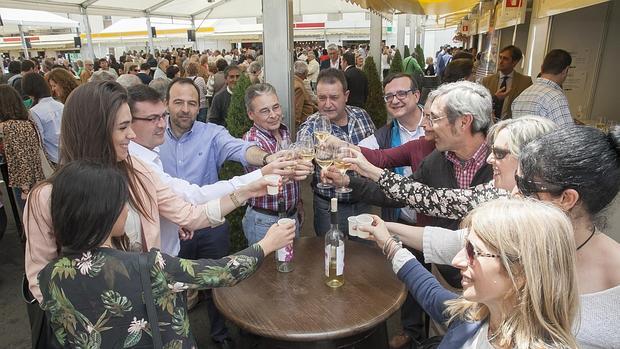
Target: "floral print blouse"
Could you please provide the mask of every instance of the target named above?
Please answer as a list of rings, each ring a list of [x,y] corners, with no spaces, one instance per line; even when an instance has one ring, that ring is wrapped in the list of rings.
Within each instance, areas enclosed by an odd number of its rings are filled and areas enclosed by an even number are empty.
[[[407,204],[417,212],[430,216],[461,220],[469,212],[474,208],[482,203],[502,197],[510,196],[510,192],[495,187],[492,181],[469,188],[465,189],[441,188],[435,188],[415,181],[413,178],[401,176],[388,170],[384,170],[379,179],[378,184],[388,197]]]
[[[143,299],[140,277],[139,254],[101,247],[82,253],[69,253],[48,264],[39,274],[39,283],[43,296],[42,306],[50,321],[56,337],[63,347],[88,349],[103,348],[152,348],[151,328]],[[154,249],[147,253],[153,297],[158,316],[158,323],[164,349],[196,348],[196,344],[191,333],[186,302],[185,290],[189,288],[202,289],[232,286],[254,273],[264,258],[264,253],[257,243],[235,254],[218,260],[189,260],[170,256]]]

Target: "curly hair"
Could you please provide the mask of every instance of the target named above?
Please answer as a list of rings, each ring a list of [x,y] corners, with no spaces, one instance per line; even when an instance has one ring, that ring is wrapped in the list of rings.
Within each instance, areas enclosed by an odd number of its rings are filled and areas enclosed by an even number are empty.
[[[45,76],[49,84],[52,81],[62,89],[62,93],[58,94],[56,91],[52,91],[54,97],[58,99],[64,105],[69,95],[74,89],[78,87],[78,83],[76,79],[70,72],[65,69],[59,68],[54,68]]]

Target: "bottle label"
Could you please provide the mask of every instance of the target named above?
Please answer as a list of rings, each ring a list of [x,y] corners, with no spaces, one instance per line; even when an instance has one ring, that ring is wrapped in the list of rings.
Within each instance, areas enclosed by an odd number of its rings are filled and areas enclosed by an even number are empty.
[[[277,261],[282,262],[291,262],[293,258],[294,254],[293,244],[290,244],[286,246],[277,250],[276,254],[277,256]]]
[[[330,257],[331,259],[330,254],[331,246],[327,245],[329,246],[325,246],[325,262],[324,260],[325,276],[329,278]]]
[[[344,269],[344,261],[345,249],[344,242],[340,242],[339,246],[337,247],[336,258],[336,273],[338,276],[343,275]]]

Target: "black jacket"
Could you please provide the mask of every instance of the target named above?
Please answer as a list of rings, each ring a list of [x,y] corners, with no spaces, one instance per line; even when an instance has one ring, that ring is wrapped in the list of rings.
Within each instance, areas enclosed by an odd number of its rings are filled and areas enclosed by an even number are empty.
[[[348,86],[349,94],[348,98],[347,105],[358,106],[356,107],[364,108],[368,94],[368,81],[364,73],[358,68],[353,66],[349,66],[344,72]]]

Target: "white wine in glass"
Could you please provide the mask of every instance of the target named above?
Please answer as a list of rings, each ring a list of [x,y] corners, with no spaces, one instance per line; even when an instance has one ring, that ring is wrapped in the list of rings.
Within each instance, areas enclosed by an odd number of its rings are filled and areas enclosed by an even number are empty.
[[[327,139],[331,133],[331,122],[325,116],[319,115],[319,116],[314,126],[314,134],[319,144],[323,144]]]
[[[346,172],[351,166],[351,164],[344,161],[345,157],[346,158],[352,157],[352,153],[350,147],[340,147],[336,152],[334,158],[334,162],[336,169],[340,172],[342,176],[345,176]],[[345,193],[349,193],[353,190],[349,188],[343,185],[343,186],[336,189],[336,192],[341,194]]]
[[[315,157],[315,160],[322,170],[326,169],[333,164],[333,155],[334,157],[333,149],[329,146],[325,144],[321,144],[317,146]],[[321,182],[317,184],[317,188],[326,189],[332,188],[332,185],[326,184]]]

